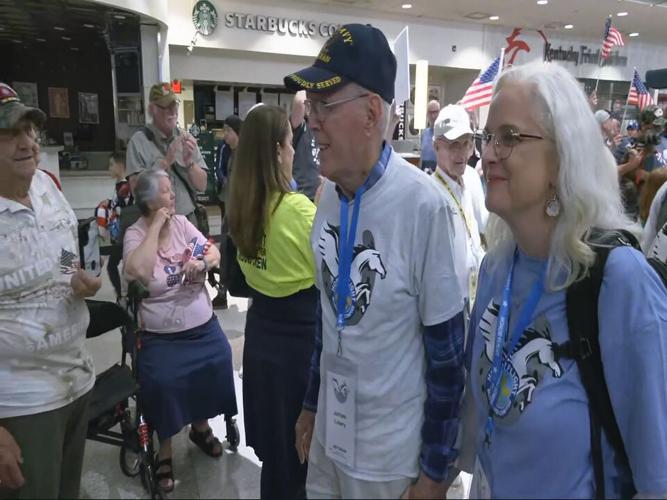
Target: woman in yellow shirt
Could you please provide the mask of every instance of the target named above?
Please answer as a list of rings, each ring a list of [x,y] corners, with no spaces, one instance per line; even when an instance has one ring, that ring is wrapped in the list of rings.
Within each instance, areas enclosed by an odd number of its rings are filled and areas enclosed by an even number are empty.
[[[295,435],[294,427],[299,414],[307,387],[310,358],[313,352],[318,305],[318,295],[314,286],[314,263],[309,239],[316,206],[304,195],[291,191],[293,157],[292,132],[286,112],[277,106],[262,105],[253,109],[247,116],[236,152],[230,181],[229,218],[230,234],[238,249],[238,261],[248,284],[253,289],[252,304],[248,312],[245,331],[243,395],[246,442],[263,462],[261,478],[261,498],[305,498],[306,464],[300,464],[294,445]]]

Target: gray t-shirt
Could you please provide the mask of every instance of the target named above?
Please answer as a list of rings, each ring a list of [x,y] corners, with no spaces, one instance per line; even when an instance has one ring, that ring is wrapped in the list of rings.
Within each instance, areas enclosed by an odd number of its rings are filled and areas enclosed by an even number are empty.
[[[180,135],[185,134],[185,132],[177,128],[169,139],[167,138],[150,123],[146,128],[152,133],[155,139],[151,141],[143,130],[136,132],[129,141],[126,160],[126,176],[129,177],[134,174],[138,174],[145,169],[159,168],[158,163],[164,158],[171,143]],[[189,192],[196,194],[196,190],[188,178],[188,172],[184,165],[180,150],[176,156],[175,164],[168,171],[175,195],[176,213],[180,215],[188,215],[192,213],[195,207]],[[193,159],[196,164],[204,170],[208,170],[198,146],[196,147]],[[181,180],[174,172],[174,168],[178,170]],[[185,181],[186,185],[181,179]]]
[[[311,131],[306,120],[301,125],[294,130],[294,134],[298,139],[295,144],[295,151],[293,163],[293,177],[297,184],[298,191],[303,193],[313,201],[316,192],[320,184],[319,173],[320,175],[319,152],[319,148]]]
[[[463,308],[463,300],[454,268],[448,209],[443,196],[428,176],[392,152],[384,175],[362,197],[350,277],[354,287],[355,310],[342,335],[342,346],[345,357],[358,366],[356,430],[356,464],[354,469],[338,464],[347,474],[362,480],[381,481],[417,476],[419,472],[419,456],[421,445],[421,425],[424,417],[423,406],[426,396],[423,327],[439,324],[455,316]],[[338,244],[340,221],[340,202],[333,183],[326,181],[314,221],[311,239],[316,267],[316,282],[321,294],[323,354],[336,353],[338,344],[334,296],[338,273]],[[325,444],[325,410],[316,416],[316,437]],[[319,401],[326,401],[326,373],[322,362]]]

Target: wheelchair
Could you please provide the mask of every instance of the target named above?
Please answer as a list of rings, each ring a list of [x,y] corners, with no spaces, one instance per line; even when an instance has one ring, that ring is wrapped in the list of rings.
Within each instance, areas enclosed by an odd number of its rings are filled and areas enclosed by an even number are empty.
[[[137,360],[141,350],[141,326],[139,320],[139,307],[142,300],[148,297],[148,290],[136,280],[128,284],[127,309],[123,308],[119,303],[86,300],[90,313],[90,323],[85,337],[92,338],[120,328],[122,340],[120,361],[97,376],[90,403],[87,439],[119,447],[119,462],[122,472],[129,477],[140,477],[144,488],[152,500],[159,500],[166,497],[156,478],[157,466],[157,456],[154,448],[152,431],[142,412],[141,401],[137,379]],[[231,452],[236,453],[240,440],[240,434],[234,418],[225,414],[226,437]],[[134,409],[130,404],[130,400],[134,401]]]

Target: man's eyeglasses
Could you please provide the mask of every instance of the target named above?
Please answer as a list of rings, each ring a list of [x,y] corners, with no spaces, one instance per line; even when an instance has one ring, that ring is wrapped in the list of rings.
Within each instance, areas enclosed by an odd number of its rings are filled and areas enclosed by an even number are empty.
[[[336,106],[342,104],[361,98],[369,96],[369,93],[362,94],[340,99],[336,101],[329,102],[322,100],[318,100],[314,101],[309,99],[304,100],[306,114],[310,116],[316,116],[321,119],[325,119],[330,114],[332,109]]]
[[[18,138],[23,132],[31,139],[38,144],[42,143],[41,142],[41,138],[38,130],[35,126],[30,123],[26,123],[24,124],[20,124],[12,128],[8,129],[0,129],[0,139],[10,140]]]
[[[506,160],[511,154],[514,147],[525,139],[545,139],[541,136],[521,133],[512,127],[501,127],[494,133],[490,133],[485,130],[475,134],[476,138],[481,140],[483,149],[491,143],[493,143],[494,151],[499,160]]]
[[[163,111],[167,112],[171,114],[175,114],[178,112],[179,106],[178,102],[175,102],[167,106],[162,106],[156,103],[154,104]]]

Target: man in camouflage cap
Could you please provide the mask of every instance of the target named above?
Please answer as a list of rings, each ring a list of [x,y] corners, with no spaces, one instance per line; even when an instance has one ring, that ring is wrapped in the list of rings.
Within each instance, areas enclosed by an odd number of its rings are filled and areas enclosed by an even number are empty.
[[[168,172],[176,198],[176,214],[185,215],[196,226],[196,219],[193,214],[195,206],[192,200],[197,191],[204,192],[207,185],[207,168],[195,139],[188,132],[178,128],[177,123],[179,102],[169,83],[158,83],[150,88],[148,113],[152,120],[144,128],[133,135],[128,144],[126,167],[126,175],[133,189],[136,182],[136,175],[145,169],[162,169]]]
[[[37,139],[37,129],[45,122],[46,116],[41,110],[23,105],[15,90],[0,82],[0,498],[78,498],[87,427],[87,404],[95,379],[92,359],[84,344],[89,315],[84,298],[94,295],[100,287],[101,280],[82,271],[79,265],[76,217],[66,199],[49,176],[37,168],[40,150]]]

